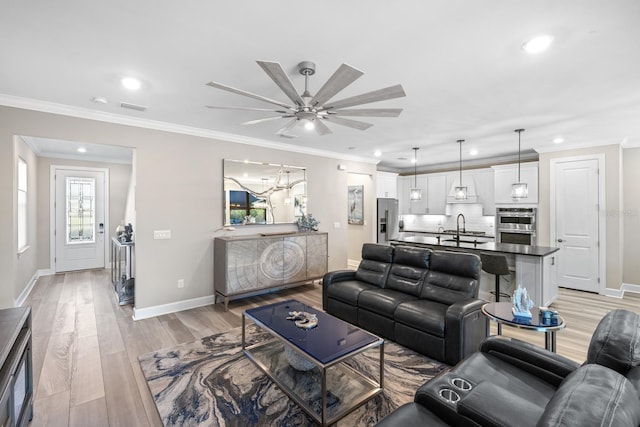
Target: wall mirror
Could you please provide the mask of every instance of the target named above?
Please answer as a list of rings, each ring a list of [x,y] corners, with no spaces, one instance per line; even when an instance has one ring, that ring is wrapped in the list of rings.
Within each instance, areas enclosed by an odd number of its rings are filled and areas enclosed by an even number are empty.
[[[307,198],[306,187],[306,169],[302,167],[279,164],[274,164],[239,160],[223,159],[223,166],[225,208],[224,217],[224,225],[277,224],[291,223],[306,213]]]

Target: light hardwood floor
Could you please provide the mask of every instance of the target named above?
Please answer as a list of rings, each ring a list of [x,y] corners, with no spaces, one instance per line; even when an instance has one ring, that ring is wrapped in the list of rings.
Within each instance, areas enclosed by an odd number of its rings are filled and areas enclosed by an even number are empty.
[[[232,302],[227,313],[219,304],[138,321],[132,321],[132,306],[117,306],[111,285],[109,272],[104,269],[41,277],[25,304],[32,306],[34,382],[35,397],[33,426],[162,426],[137,361],[138,355],[228,330],[241,325],[241,312],[246,309],[283,299],[294,298],[321,309],[321,285],[308,285],[280,292]],[[559,353],[580,362],[584,361],[590,336],[600,318],[611,309],[621,307],[640,313],[640,294],[627,294],[624,299],[617,299],[562,289],[555,305],[569,326],[557,335],[557,348]],[[543,346],[543,334],[504,327],[502,334],[515,337]]]

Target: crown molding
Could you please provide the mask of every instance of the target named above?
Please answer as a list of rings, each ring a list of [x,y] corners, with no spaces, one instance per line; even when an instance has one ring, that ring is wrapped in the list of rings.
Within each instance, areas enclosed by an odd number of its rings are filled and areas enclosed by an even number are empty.
[[[537,153],[550,153],[570,150],[585,149],[590,148],[607,146],[614,145],[619,145],[625,148],[631,148],[631,144],[625,144],[626,138],[621,141],[616,143],[604,143],[601,141],[585,143],[565,144],[563,143],[548,147],[534,149]]]
[[[374,160],[358,156],[348,155],[306,147],[279,143],[267,140],[205,129],[142,118],[132,117],[72,106],[27,98],[13,96],[0,93],[0,105],[85,119],[149,129],[219,140],[248,145],[264,147],[273,149],[330,158],[374,164],[380,163],[378,159]]]

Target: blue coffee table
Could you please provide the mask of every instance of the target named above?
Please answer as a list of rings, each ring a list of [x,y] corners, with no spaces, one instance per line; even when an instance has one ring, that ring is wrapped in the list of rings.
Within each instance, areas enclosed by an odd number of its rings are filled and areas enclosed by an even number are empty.
[[[295,300],[288,300],[244,311],[242,319],[242,351],[301,408],[317,423],[324,426],[334,423],[383,391],[384,371],[384,340],[355,326]],[[348,362],[353,356],[376,347],[379,348],[379,376],[378,381],[365,375]],[[286,319],[291,311],[303,311],[315,314],[318,319],[318,325],[312,329],[304,329],[297,327],[293,321]],[[272,338],[247,346],[245,333],[248,319],[269,333]],[[285,353],[292,353],[296,356],[301,357],[312,364],[312,370],[300,371],[292,367]]]

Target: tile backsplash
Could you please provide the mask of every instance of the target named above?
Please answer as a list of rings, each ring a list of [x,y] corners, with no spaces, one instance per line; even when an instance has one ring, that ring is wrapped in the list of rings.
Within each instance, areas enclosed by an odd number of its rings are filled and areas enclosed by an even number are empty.
[[[437,232],[438,228],[442,227],[447,230],[451,230],[456,229],[456,221],[458,214],[462,213],[466,221],[466,229],[472,231],[482,231],[491,236],[495,236],[495,216],[483,216],[482,211],[482,205],[478,204],[449,204],[447,208],[448,215],[400,215],[404,223],[404,231],[414,231]]]

